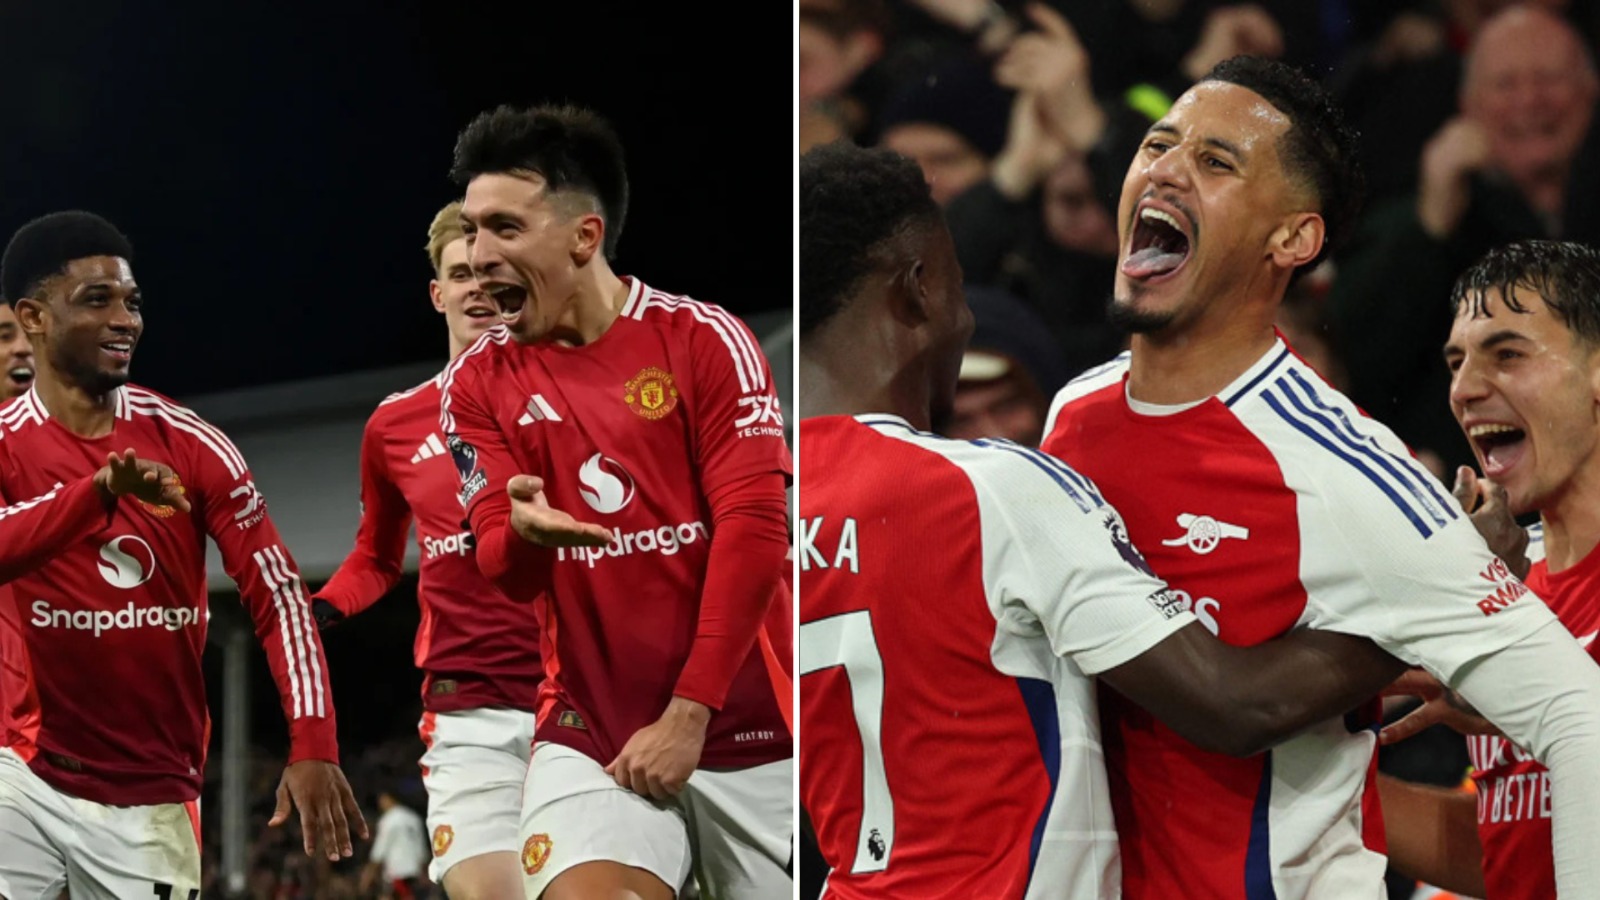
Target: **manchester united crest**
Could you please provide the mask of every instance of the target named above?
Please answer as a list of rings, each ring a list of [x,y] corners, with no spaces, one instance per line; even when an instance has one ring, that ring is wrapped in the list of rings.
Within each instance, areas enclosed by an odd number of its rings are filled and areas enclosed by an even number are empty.
[[[552,841],[547,834],[540,833],[532,835],[525,843],[521,855],[521,860],[525,873],[530,876],[539,873],[547,861],[552,847]]]
[[[179,512],[175,506],[151,504],[143,500],[137,500],[141,507],[146,511],[160,518],[168,518]],[[179,495],[186,493],[185,489],[174,473],[174,482]]]
[[[624,400],[631,410],[642,417],[652,420],[660,419],[668,414],[675,408],[679,396],[671,373],[656,367],[646,367],[636,377],[625,384]]]
[[[446,823],[435,827],[432,838],[432,846],[435,857],[442,857],[449,849],[453,841],[453,828]]]

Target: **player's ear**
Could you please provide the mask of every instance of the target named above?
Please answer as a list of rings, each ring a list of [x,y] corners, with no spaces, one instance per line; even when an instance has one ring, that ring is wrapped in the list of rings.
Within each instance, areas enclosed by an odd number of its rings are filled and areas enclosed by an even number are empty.
[[[13,308],[22,330],[28,335],[43,334],[43,320],[48,314],[47,306],[42,300],[30,297],[18,298],[13,303]]]
[[[1292,270],[1313,260],[1322,249],[1325,236],[1325,224],[1320,214],[1301,212],[1288,217],[1270,237],[1267,252],[1274,262],[1281,267]]]
[[[904,261],[892,277],[888,298],[891,310],[896,318],[909,327],[915,327],[929,320],[933,299],[929,293],[926,263],[920,258],[915,257]]]
[[[605,234],[605,225],[601,215],[589,213],[579,216],[574,234],[572,255],[575,263],[580,266],[587,265],[596,254],[603,254],[603,246]]]
[[[446,312],[439,279],[432,279],[429,284],[429,291],[430,297],[433,307],[437,312],[442,313]]]

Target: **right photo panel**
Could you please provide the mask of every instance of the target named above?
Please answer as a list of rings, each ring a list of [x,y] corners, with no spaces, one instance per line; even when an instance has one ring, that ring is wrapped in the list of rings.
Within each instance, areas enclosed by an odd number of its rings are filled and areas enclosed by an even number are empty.
[[[798,605],[800,897],[1316,900],[1600,898],[1600,665],[1600,268],[1600,135],[1594,134],[1600,20],[1587,3],[1224,3],[1199,0],[798,0]]]

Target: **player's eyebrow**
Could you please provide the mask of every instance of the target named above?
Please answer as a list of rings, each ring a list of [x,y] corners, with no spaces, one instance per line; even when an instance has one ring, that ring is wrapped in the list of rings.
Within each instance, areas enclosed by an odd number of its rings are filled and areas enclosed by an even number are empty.
[[[1525,341],[1530,339],[1525,335],[1514,329],[1501,329],[1490,334],[1478,341],[1477,345],[1480,350],[1488,350],[1502,344],[1514,341]],[[1446,344],[1443,350],[1443,354],[1447,361],[1455,357],[1462,356],[1465,352],[1459,344],[1452,340]]]
[[[1206,137],[1201,142],[1205,145],[1219,149],[1229,154],[1242,163],[1246,161],[1248,157],[1239,146],[1228,140],[1216,137]],[[1181,137],[1179,130],[1171,123],[1164,121],[1159,121],[1150,127],[1145,134],[1147,138],[1157,134],[1174,138]]]

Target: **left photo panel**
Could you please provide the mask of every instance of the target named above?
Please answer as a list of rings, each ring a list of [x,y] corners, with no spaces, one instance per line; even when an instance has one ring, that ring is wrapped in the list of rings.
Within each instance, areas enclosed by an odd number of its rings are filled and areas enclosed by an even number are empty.
[[[18,176],[0,199],[0,516],[0,898],[463,898],[712,897],[787,900],[794,895],[793,353],[792,116],[789,102],[730,107],[717,88],[729,79],[792,90],[791,62],[754,44],[722,44],[680,13],[602,1],[573,10],[341,2],[314,9],[224,8],[185,0],[161,9],[0,9],[0,31],[29,36],[10,58],[32,75],[0,86],[9,124],[0,164]],[[790,10],[772,9],[767,32],[789,26]]]

